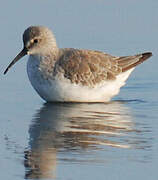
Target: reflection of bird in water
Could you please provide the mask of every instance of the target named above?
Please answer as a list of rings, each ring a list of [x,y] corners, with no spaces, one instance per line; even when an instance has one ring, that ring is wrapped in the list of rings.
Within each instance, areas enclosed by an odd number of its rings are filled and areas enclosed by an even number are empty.
[[[69,103],[45,104],[36,114],[30,127],[29,133],[30,137],[29,150],[25,152],[25,156],[26,178],[51,177],[55,177],[56,167],[57,160],[56,159],[57,153],[72,152],[82,152],[82,158],[83,156],[83,150],[92,150],[103,149],[107,146],[117,147],[122,148],[131,148],[135,146],[134,141],[132,143],[132,137],[130,137],[130,133],[136,132],[134,125],[131,120],[131,117],[126,106],[119,102],[113,102],[108,104],[82,104],[84,103],[78,104],[79,103],[73,104]]]

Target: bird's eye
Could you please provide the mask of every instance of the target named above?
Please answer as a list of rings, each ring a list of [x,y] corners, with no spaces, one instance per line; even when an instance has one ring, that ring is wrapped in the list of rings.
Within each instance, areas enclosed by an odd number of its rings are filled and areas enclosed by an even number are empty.
[[[34,43],[38,43],[38,39],[34,39]]]

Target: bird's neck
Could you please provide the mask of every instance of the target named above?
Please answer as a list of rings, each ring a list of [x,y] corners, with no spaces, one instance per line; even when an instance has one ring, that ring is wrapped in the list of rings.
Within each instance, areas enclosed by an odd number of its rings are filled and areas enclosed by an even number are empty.
[[[59,55],[59,51],[57,48],[56,50],[43,52],[43,51],[40,53],[30,55],[29,61],[28,64],[29,64],[35,68],[36,69],[41,71],[42,72],[51,72],[49,73],[53,72],[54,67]]]
[[[58,58],[59,53],[59,49],[57,48],[50,48],[52,49],[46,48],[48,49],[44,48],[42,50],[36,53],[32,54],[29,55],[31,56],[38,61],[40,62],[38,63],[45,63],[43,62],[50,63],[55,63]]]

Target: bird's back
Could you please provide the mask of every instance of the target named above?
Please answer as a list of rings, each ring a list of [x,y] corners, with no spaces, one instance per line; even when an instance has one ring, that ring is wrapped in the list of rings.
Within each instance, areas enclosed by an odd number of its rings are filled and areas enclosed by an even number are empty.
[[[61,71],[65,78],[70,80],[72,84],[73,83],[83,85],[83,86],[94,87],[98,84],[105,82],[116,80],[117,76],[124,72],[125,72],[131,69],[135,68],[135,66],[141,63],[151,56],[151,53],[145,53],[132,56],[128,56],[120,57],[112,56],[108,54],[98,51],[87,50],[69,49],[60,49],[60,55],[55,67],[54,71],[54,75],[60,73]]]

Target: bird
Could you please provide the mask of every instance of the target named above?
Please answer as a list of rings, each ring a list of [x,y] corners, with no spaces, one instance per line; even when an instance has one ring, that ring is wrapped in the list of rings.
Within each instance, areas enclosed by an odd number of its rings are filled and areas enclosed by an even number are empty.
[[[33,87],[42,99],[43,99],[47,102],[108,102],[115,96],[119,93],[120,89],[126,82],[129,76],[136,66],[140,64],[152,56],[152,52],[147,52],[131,56],[113,56],[104,52],[95,50],[82,49],[68,48],[58,48],[55,37],[52,31],[48,28],[44,26],[30,26],[24,31],[23,36],[23,48],[21,51],[13,60],[8,66],[4,72],[5,75],[9,69],[18,61],[25,55],[29,55],[27,63],[27,71],[28,77]]]

